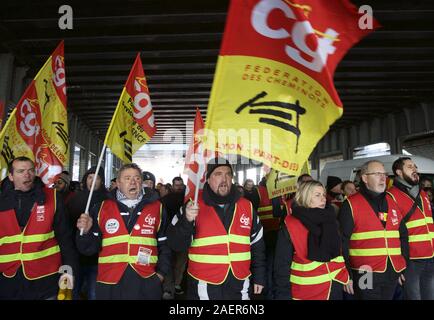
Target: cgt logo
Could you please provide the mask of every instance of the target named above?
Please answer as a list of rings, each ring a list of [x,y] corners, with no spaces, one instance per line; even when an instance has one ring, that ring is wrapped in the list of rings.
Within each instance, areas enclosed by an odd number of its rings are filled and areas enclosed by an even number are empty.
[[[149,213],[145,218],[145,222],[150,226],[156,225],[155,224],[156,219],[155,217],[151,217],[151,216]]]
[[[240,219],[240,223],[245,226],[249,226],[250,224],[250,217],[248,217],[243,214],[242,215]]]
[[[262,0],[253,9],[251,17],[251,23],[254,29],[260,34],[271,39],[279,39],[292,38],[295,48],[289,45],[285,45],[284,49],[286,54],[293,60],[311,70],[320,73],[327,63],[327,59],[329,55],[334,54],[336,47],[333,46],[333,42],[337,40],[339,33],[329,27],[324,33],[314,30],[309,21],[298,21],[294,11],[284,1],[278,0]],[[289,33],[284,27],[273,29],[269,24],[269,16],[274,10],[278,10],[282,11],[286,18],[296,21]],[[316,35],[318,44],[315,51],[311,49],[306,41],[309,35]],[[310,59],[305,59],[306,54]]]

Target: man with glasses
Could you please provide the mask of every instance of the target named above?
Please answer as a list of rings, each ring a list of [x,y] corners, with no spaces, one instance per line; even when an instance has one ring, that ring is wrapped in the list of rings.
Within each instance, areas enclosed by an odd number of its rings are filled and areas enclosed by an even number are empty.
[[[345,200],[339,214],[339,220],[342,232],[343,244],[343,253],[348,270],[352,270],[352,280],[344,289],[347,293],[354,294],[357,299],[364,300],[392,300],[396,287],[401,280],[400,273],[406,268],[406,262],[400,247],[407,245],[405,225],[401,223],[402,217],[401,212],[392,197],[386,193],[386,180],[387,174],[382,163],[372,159],[361,166],[361,172],[360,191]]]
[[[393,196],[404,217],[404,221],[408,230],[409,240],[409,259],[407,262],[407,268],[405,272],[404,294],[406,299],[413,300],[434,300],[434,240],[433,242],[434,229],[431,204],[427,194],[419,185],[419,176],[416,164],[408,157],[401,157],[395,161],[392,167],[395,177],[393,186],[389,191]]]

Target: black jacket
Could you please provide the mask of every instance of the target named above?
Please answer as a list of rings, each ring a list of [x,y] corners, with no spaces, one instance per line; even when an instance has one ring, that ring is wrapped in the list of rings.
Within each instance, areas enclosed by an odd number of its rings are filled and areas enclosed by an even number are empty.
[[[91,256],[99,253],[102,246],[102,237],[101,230],[97,222],[98,213],[101,207],[101,203],[99,203],[90,210],[90,215],[94,221],[91,229],[88,233],[81,236],[78,229],[76,233],[76,244],[79,252],[84,255]],[[164,276],[168,273],[171,267],[171,253],[169,248],[167,245],[166,230],[168,221],[166,212],[163,207],[160,228],[157,233],[158,260],[156,268],[156,272]],[[144,206],[158,200],[158,195],[156,192],[146,188],[145,194],[142,199],[135,208],[131,210],[119,201],[116,201],[120,212],[129,212],[129,215],[123,215],[122,217],[129,233],[131,232],[138,218],[138,212],[141,212]]]
[[[342,245],[343,255],[348,269],[350,272],[349,261],[349,243],[354,227],[354,222],[351,207],[346,199],[343,203],[338,216],[341,231],[342,241]],[[387,202],[384,195],[376,196],[371,192],[362,184],[359,192],[364,196],[376,214],[380,212],[388,212],[388,207]],[[408,261],[409,257],[408,234],[404,221],[402,221],[399,228],[402,255]],[[374,282],[376,277],[382,277],[382,273],[374,273]],[[385,273],[394,272],[391,268],[388,267]],[[385,226],[385,224],[382,220],[383,226]]]
[[[21,267],[13,278],[7,278],[0,274],[0,299],[46,299],[57,295],[59,274],[49,276],[36,280],[27,280],[22,273]],[[0,197],[0,214],[4,211],[14,209],[16,213],[16,217],[21,230],[26,226],[31,213],[31,209],[35,203],[40,204],[45,204],[45,195],[43,191],[44,185],[40,179],[36,177],[34,186],[30,191],[26,192],[15,190],[12,182],[7,178],[3,181]],[[77,269],[78,258],[78,254],[74,247],[71,228],[67,218],[64,205],[58,193],[56,191],[56,210],[54,215],[53,230],[61,251],[62,260],[62,264],[71,266],[74,273]]]
[[[166,209],[168,214],[169,220],[170,220],[178,213],[184,202],[184,194],[183,192],[179,193],[172,192],[161,198],[160,201],[162,202]]]
[[[251,232],[251,262],[251,268],[253,283],[263,285],[265,284],[266,275],[265,246],[263,239],[263,229],[256,211],[257,210],[253,209],[253,224]],[[194,223],[188,221],[185,217],[185,206],[182,211],[175,216],[171,224],[169,224],[167,232],[169,246],[175,251],[180,252],[188,250],[195,233]],[[242,195],[237,191],[235,192],[233,197],[222,207],[221,207],[211,199],[206,183],[204,187],[203,196],[203,200],[206,204],[214,207],[226,230],[228,232],[233,218],[235,205]]]

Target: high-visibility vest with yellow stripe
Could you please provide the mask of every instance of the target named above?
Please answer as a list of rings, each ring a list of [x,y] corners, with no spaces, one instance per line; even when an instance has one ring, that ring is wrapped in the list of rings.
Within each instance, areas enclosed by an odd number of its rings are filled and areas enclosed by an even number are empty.
[[[269,198],[267,188],[259,184],[258,188],[258,192],[260,199],[258,210],[258,215],[265,232],[279,230],[280,222],[280,218],[273,218],[272,203]]]
[[[406,263],[404,258],[401,253],[401,249],[399,227],[402,217],[401,213],[398,207],[391,197],[387,193],[386,198],[388,208],[386,224],[385,228],[371,206],[361,193],[357,193],[347,198],[351,208],[354,222],[354,226],[349,245],[349,256],[351,268],[357,270],[364,270],[382,273],[386,271],[389,258],[395,271],[400,272],[406,268]]]
[[[308,259],[308,231],[299,219],[295,218],[291,215],[287,215],[284,221],[294,247],[294,252],[289,281],[291,284],[291,295],[293,299],[300,300],[329,300],[333,280],[343,284],[349,283],[349,275],[342,256],[337,257],[328,262],[323,262],[313,261]]]
[[[0,272],[6,277],[14,277],[18,269],[22,264],[24,276],[28,279],[33,280],[41,278],[57,273],[61,264],[61,258],[59,245],[55,237],[53,226],[56,207],[56,201],[55,190],[44,188],[45,198],[45,203],[42,205],[35,203],[33,207],[28,222],[22,232],[17,220],[15,210],[11,209],[6,211],[0,212]]]
[[[416,206],[416,209],[410,217],[406,224],[409,237],[409,253],[410,259],[426,259],[434,256],[434,227],[432,213],[432,209],[427,194],[422,190],[420,193],[422,207]],[[389,191],[403,214],[407,214],[410,210],[414,203],[414,200],[404,192],[393,186]]]
[[[198,203],[199,207],[199,212],[195,221],[195,233],[194,238],[188,252],[188,273],[194,278],[212,284],[220,284],[224,282],[230,270],[235,277],[240,280],[246,279],[251,275],[250,268],[251,256],[250,237],[253,221],[252,206],[251,202],[241,197],[235,205],[232,221],[228,233],[214,208],[205,204],[200,196]]]
[[[157,237],[161,222],[161,205],[160,201],[155,201],[144,206],[130,234],[129,233],[117,205],[116,201],[111,200],[107,200],[102,203],[98,216],[98,221],[102,234],[102,248],[99,254],[97,281],[108,284],[117,284],[122,277],[128,265],[132,267],[138,274],[144,278],[152,276],[155,272],[155,267],[158,260]]]

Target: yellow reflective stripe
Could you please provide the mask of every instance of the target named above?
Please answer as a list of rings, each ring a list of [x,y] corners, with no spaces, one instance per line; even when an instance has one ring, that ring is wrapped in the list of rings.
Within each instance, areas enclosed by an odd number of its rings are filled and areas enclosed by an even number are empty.
[[[431,219],[431,224],[432,222],[432,218],[427,218],[426,220],[424,219],[420,219],[412,221],[406,223],[406,225],[408,229],[417,227],[424,226],[426,225],[428,221],[427,220]]]
[[[54,231],[52,231],[50,232],[45,234],[29,235],[24,235],[23,238],[22,242],[25,243],[37,242],[49,240],[49,239],[54,238]]]
[[[0,255],[0,263],[6,263],[19,260],[20,262],[21,258],[21,254],[19,253],[14,253],[16,254],[12,254]]]
[[[392,255],[400,255],[401,253],[401,249],[399,248],[388,248],[390,249],[382,248],[375,248],[373,249],[350,249],[349,252],[350,256],[371,256]]]
[[[425,219],[427,223],[429,223],[433,224],[434,222],[433,223],[433,218],[431,217],[426,217]]]
[[[233,261],[243,261],[250,260],[251,256],[250,252],[245,252],[241,253],[230,253],[230,260]]]
[[[29,235],[25,235],[21,234],[13,236],[6,236],[1,238],[0,241],[0,245],[5,244],[19,242],[26,243],[39,242],[48,240],[52,238],[54,238],[54,231],[51,231],[51,232],[44,234]]]
[[[229,241],[234,243],[241,244],[250,244],[250,236],[243,236],[230,234],[229,237]]]
[[[325,264],[325,262],[321,262],[313,261],[313,262],[305,264],[295,263],[297,262],[292,262],[291,267],[292,270],[301,271],[306,272],[314,270],[324,264]],[[333,262],[339,263],[344,262],[344,258],[342,256],[338,256],[330,261],[330,263]]]
[[[46,257],[60,252],[60,248],[57,244],[56,246],[40,251],[32,253],[21,254],[21,260],[23,261],[27,261],[39,259],[44,258]]]
[[[225,255],[213,255],[195,254],[189,254],[188,256],[190,260],[196,262],[201,263],[205,263],[224,264],[228,264],[229,262],[229,257]]]
[[[0,238],[0,245],[11,243],[20,242],[22,241],[22,234],[18,235],[12,236],[7,236]]]
[[[102,247],[107,246],[115,244],[125,243],[128,242],[129,238],[129,235],[120,235],[122,236],[118,236],[109,238],[104,238],[102,241]]]
[[[270,205],[271,206],[267,206],[259,207],[257,211],[259,212],[270,211],[272,210],[272,206]]]
[[[155,238],[151,238],[137,237],[134,236],[129,238],[129,244],[138,245],[144,245],[157,246],[157,241]]]
[[[380,238],[384,238],[384,234],[388,238],[399,238],[399,231],[368,231],[370,232],[365,232],[353,233],[351,236],[350,240],[363,240]]]
[[[432,236],[432,233],[428,234],[414,235],[409,235],[409,242],[416,242],[427,241],[431,241],[433,235]]]
[[[136,263],[137,261],[137,256],[130,256],[126,254],[121,254],[119,255],[114,255],[103,257],[99,257],[98,262],[101,263]],[[151,256],[150,259],[150,263],[157,263],[159,257],[155,256]]]
[[[292,273],[290,276],[290,282],[295,284],[302,285],[311,285],[324,283],[333,280],[336,276],[341,270],[342,269],[338,269],[329,274],[319,275],[321,276],[306,277],[294,276]]]
[[[268,214],[270,215],[258,215],[261,221],[262,220],[267,220],[272,219],[274,218],[272,214]]]
[[[202,238],[196,239],[195,238],[192,242],[191,247],[197,247],[210,245],[223,244],[227,244],[229,240],[227,235],[223,235],[221,236],[215,236]]]
[[[245,261],[250,260],[251,256],[250,252],[246,252],[242,253],[231,253],[229,257],[225,255],[217,255],[195,254],[189,254],[189,259],[192,261],[200,263],[204,263],[225,264],[229,264],[230,261]]]

